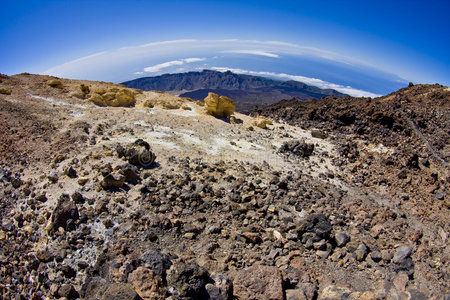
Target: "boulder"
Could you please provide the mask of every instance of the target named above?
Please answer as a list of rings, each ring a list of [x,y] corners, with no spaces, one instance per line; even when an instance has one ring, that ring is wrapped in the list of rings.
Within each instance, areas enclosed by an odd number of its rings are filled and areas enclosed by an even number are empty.
[[[66,230],[70,230],[75,227],[75,223],[79,218],[79,213],[76,204],[72,201],[70,199],[69,195],[63,193],[60,197],[51,217],[50,232],[56,232],[60,226]]]
[[[129,183],[136,184],[141,181],[141,179],[139,175],[139,171],[136,166],[129,164],[124,164],[126,165],[122,165],[120,171],[118,172],[124,176],[125,176],[125,181]]]
[[[330,286],[325,287],[319,295],[318,299],[321,300],[330,300],[347,299],[351,293],[352,292],[348,288],[334,285],[330,285]]]
[[[102,187],[106,189],[109,188],[118,188],[122,187],[125,182],[126,177],[124,175],[118,174],[107,174],[103,179],[101,183]]]
[[[136,292],[133,288],[131,284],[121,283],[115,283],[107,286],[101,298],[101,300],[137,300],[142,299]]]
[[[259,266],[254,266],[238,271],[233,280],[233,295],[238,299],[278,299],[282,300],[283,298],[282,277],[280,271],[275,266],[269,266],[257,265]]]
[[[179,262],[170,268],[167,274],[167,283],[169,290],[173,294],[175,299],[186,297],[187,298],[198,299],[202,299],[207,298],[207,293],[205,286],[209,283],[214,283],[205,269],[192,262],[191,263]]]
[[[59,297],[64,297],[67,299],[77,299],[79,298],[79,294],[71,284],[63,284],[63,285],[59,287],[58,292],[57,292]]]
[[[231,116],[234,112],[235,110],[235,106],[232,100],[231,99],[224,96],[220,96],[214,93],[209,92],[206,98],[204,99],[206,112],[216,117],[220,117],[227,118]]]
[[[336,245],[339,247],[344,247],[350,239],[350,238],[346,233],[340,232],[341,233],[337,233],[335,236]]]
[[[136,166],[149,167],[154,163],[156,159],[156,155],[152,152],[148,143],[141,139],[137,139],[135,142],[125,147],[119,144],[116,145],[115,148],[119,157],[119,158],[124,157],[128,160],[129,163]]]
[[[63,85],[61,81],[56,79],[51,80],[47,81],[47,85],[51,86],[50,87],[62,89],[63,87]]]
[[[150,249],[140,256],[139,261],[141,264],[147,268],[151,269],[155,274],[165,279],[166,275],[166,271],[170,268],[172,264],[169,257],[165,254],[162,253],[158,250],[154,249]]]
[[[297,227],[299,234],[306,233],[314,233],[317,237],[322,238],[327,238],[332,229],[332,226],[327,217],[323,214],[310,214],[299,223]]]
[[[400,247],[399,247],[394,255],[393,260],[393,262],[397,264],[401,264],[405,262],[406,259],[410,256],[412,252],[412,248],[409,246],[405,245]]]
[[[118,90],[117,88],[113,88],[107,91],[104,90],[96,91],[96,94],[92,95],[88,100],[93,103],[99,106],[127,107],[134,106],[135,102],[135,94],[132,90],[128,89],[122,89]]]
[[[262,116],[259,116],[253,120],[253,125],[254,125],[260,128],[265,129],[267,128],[267,125],[273,125],[272,121],[267,119],[266,118]]]
[[[228,300],[230,297],[231,284],[230,280],[226,275],[222,274],[218,274],[213,278],[215,283],[215,284],[208,283],[205,287],[208,295],[209,299],[214,300]]]
[[[7,95],[11,95],[12,91],[11,89],[1,88],[0,89],[0,94]]]
[[[296,140],[292,140],[294,141],[289,141],[283,142],[283,143],[279,149],[279,152],[282,153],[293,154],[305,158],[311,156],[314,150],[314,144],[309,144],[307,143],[303,140],[298,141]]]
[[[128,277],[128,282],[132,284],[133,287],[142,299],[147,300],[154,300],[165,299],[166,290],[163,284],[162,278],[155,274],[152,270],[143,267],[139,267],[131,273]]]

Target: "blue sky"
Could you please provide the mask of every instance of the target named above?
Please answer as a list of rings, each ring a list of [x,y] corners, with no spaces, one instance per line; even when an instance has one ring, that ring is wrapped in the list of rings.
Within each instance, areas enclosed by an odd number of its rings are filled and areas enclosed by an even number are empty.
[[[191,39],[206,41],[233,39],[244,41],[278,41],[333,54],[333,59],[339,57],[348,59],[356,67],[373,67],[382,73],[394,75],[404,80],[419,83],[439,83],[450,85],[450,34],[449,1],[345,1],[232,1],[144,1],[140,0],[118,1],[58,1],[54,0],[28,1],[2,1],[0,15],[0,73],[12,74],[23,72],[43,73],[80,58],[100,53],[99,62],[102,53],[113,52],[125,47],[130,48],[155,42]],[[162,52],[152,60],[146,55],[146,61],[140,61],[142,69],[169,61],[198,57],[194,52],[190,55],[183,53],[183,43],[177,52],[165,58]],[[116,69],[106,68],[103,74],[84,68],[88,79],[111,80],[107,75],[116,72],[121,73],[122,69],[118,64]],[[282,72],[278,66],[277,73],[286,73],[298,76],[308,76],[292,69]],[[137,76],[132,73],[122,73],[116,80],[124,80]],[[272,71],[253,67],[252,72]],[[276,49],[272,49],[276,56]]]

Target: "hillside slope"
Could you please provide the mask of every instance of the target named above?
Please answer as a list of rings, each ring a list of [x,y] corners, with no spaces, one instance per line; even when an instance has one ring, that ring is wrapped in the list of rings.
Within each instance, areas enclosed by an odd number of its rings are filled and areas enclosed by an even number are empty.
[[[144,92],[109,83],[61,79],[45,76],[22,74],[0,77],[0,216],[0,292],[2,299],[48,299],[58,298],[77,299],[249,299],[443,299],[450,292],[448,166],[434,158],[395,108],[389,109],[391,103],[398,105],[442,159],[448,159],[448,143],[438,142],[448,138],[448,89],[440,86],[416,86],[383,98],[342,100],[329,98],[322,102],[307,101],[294,115],[295,103],[284,102],[263,113],[275,117],[266,130],[254,125],[259,119],[236,113],[228,120],[206,115],[202,104],[164,93]],[[114,99],[129,99],[120,103],[129,107],[100,106],[93,104],[115,105]],[[276,119],[290,115],[289,124]]]
[[[189,97],[196,100],[201,100],[205,98],[209,92],[217,93],[233,99],[236,105],[237,111],[246,111],[257,106],[263,106],[274,103],[283,99],[295,97],[300,100],[305,100],[311,98],[319,99],[325,96],[342,96],[343,94],[331,89],[322,89],[299,82],[293,81],[279,81],[261,77],[246,75],[235,74],[231,72],[222,72],[207,70],[200,72],[193,72],[174,74],[169,74],[153,77],[146,77],[124,82],[123,84],[131,88],[136,88],[148,91],[153,90],[158,90],[173,93],[185,97]]]

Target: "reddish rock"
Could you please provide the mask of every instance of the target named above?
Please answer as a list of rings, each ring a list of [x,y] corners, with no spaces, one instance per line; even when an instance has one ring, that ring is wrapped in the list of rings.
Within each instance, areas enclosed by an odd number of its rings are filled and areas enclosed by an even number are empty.
[[[150,300],[165,299],[166,290],[163,285],[161,277],[155,274],[152,270],[143,267],[139,267],[129,275],[128,280],[132,285],[135,290],[143,300]]]
[[[283,299],[282,279],[280,271],[275,267],[258,265],[260,266],[255,266],[239,271],[236,275],[233,281],[233,295],[238,299],[244,299],[251,300],[249,299],[268,300]]]

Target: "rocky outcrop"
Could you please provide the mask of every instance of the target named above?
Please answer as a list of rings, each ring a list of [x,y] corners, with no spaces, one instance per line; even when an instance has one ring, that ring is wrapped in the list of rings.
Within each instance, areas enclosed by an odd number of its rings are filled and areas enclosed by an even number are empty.
[[[107,106],[120,107],[118,106],[127,107],[134,106],[135,102],[135,92],[129,89],[124,89],[112,88],[106,91],[102,90],[96,91],[88,100],[97,105],[102,106]]]
[[[231,99],[224,96],[220,96],[214,93],[208,93],[208,96],[204,99],[206,112],[216,117],[220,117],[227,118],[231,116],[234,112],[235,110],[235,106],[232,100]]]

